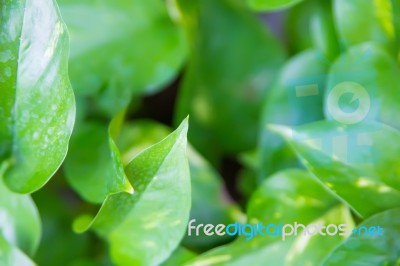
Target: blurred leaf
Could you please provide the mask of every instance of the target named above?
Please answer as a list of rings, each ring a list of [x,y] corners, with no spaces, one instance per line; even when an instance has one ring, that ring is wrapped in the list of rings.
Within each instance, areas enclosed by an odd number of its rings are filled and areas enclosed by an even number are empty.
[[[311,49],[313,46],[313,40],[311,34],[312,34],[310,24],[315,12],[314,6],[316,1],[302,1],[301,3],[287,10],[284,17],[285,21],[284,26],[284,31],[287,39],[286,44],[292,54],[296,54],[304,50]]]
[[[192,202],[190,219],[196,219],[196,224],[226,224],[234,222],[230,210],[233,206],[228,195],[223,186],[222,179],[217,172],[210,166],[208,162],[199,155],[194,149],[189,146],[188,151],[188,155],[192,185]],[[183,245],[194,249],[208,249],[232,238],[228,235],[222,236],[215,235],[211,236],[207,236],[202,232],[197,236],[191,236],[185,235],[183,241]]]
[[[259,144],[261,164],[260,171],[260,178],[261,180],[278,170],[298,165],[297,158],[281,137],[270,131],[265,129],[266,123],[274,123],[295,126],[323,119],[323,111],[322,107],[326,76],[329,66],[320,53],[314,50],[310,50],[301,53],[290,60],[283,68],[274,87],[269,93],[264,105],[262,113],[262,120]]]
[[[297,265],[301,266],[308,265],[321,265],[324,260],[346,237],[346,235],[341,236],[340,234],[322,236],[318,234],[313,236],[309,235],[300,234],[296,239],[286,257],[286,261],[285,265],[290,266]],[[350,231],[355,227],[350,212],[347,207],[341,205],[330,210],[320,218],[312,222],[312,224],[321,224],[325,226],[332,224],[339,226],[345,224]]]
[[[121,126],[116,124],[118,119],[123,119],[123,115],[121,115],[115,117],[108,128],[103,123],[90,122],[86,122],[79,125],[71,140],[70,151],[67,157],[64,167],[66,176],[72,187],[86,200],[93,203],[102,203],[106,197],[108,195],[124,191],[127,192],[132,192],[132,188],[124,172],[122,163],[120,153],[112,137],[114,131],[118,131]]]
[[[378,120],[397,128],[400,128],[400,117],[397,112],[399,110],[398,105],[400,101],[400,91],[397,84],[400,84],[400,69],[395,60],[385,51],[375,44],[368,43],[352,47],[335,62],[330,71],[329,79],[327,89],[325,96],[325,114],[327,117],[342,121],[349,121],[345,123],[355,123],[363,120]]]
[[[255,219],[263,223],[292,223],[296,221],[300,223],[307,224],[314,220],[334,206],[338,204],[337,200],[316,180],[307,172],[303,170],[286,170],[277,173],[264,181],[259,188],[255,191],[248,204],[247,212],[249,221]]]
[[[343,45],[347,47],[365,42],[372,41],[385,45],[391,45],[391,43],[394,39],[394,32],[392,12],[392,6],[390,0],[354,0],[350,1],[346,0],[334,0],[334,15],[337,26],[338,34]]]
[[[198,2],[188,10],[187,3],[181,4],[183,15],[194,21],[187,23],[191,38],[191,58],[182,85],[178,100],[176,112],[176,122],[189,113],[191,118],[191,130],[189,134],[189,139],[194,146],[213,163],[217,162],[218,154],[224,152],[233,153],[249,149],[255,146],[257,134],[257,127],[262,101],[268,87],[271,83],[284,57],[282,50],[277,42],[261,23],[238,2],[225,0],[219,1],[206,0]]]
[[[38,1],[8,1],[0,0],[1,19],[0,30],[0,59],[1,63],[0,74],[1,93],[0,102],[0,165],[5,164],[7,168],[4,177],[6,185],[12,190],[21,193],[29,193],[39,189],[48,181],[60,165],[66,155],[68,143],[74,122],[75,108],[73,93],[67,75],[68,41],[68,34],[64,24],[61,20],[57,7],[53,1],[46,0]]]
[[[163,266],[174,266],[181,265],[194,257],[195,257],[195,253],[192,252],[180,246],[178,246],[178,247],[165,262],[160,265]]]
[[[359,235],[355,234],[352,235],[331,254],[325,261],[324,265],[398,265],[400,260],[400,239],[399,235],[400,219],[400,209],[393,209],[380,213],[369,218],[359,225],[359,228],[363,226],[368,228],[372,226],[384,228],[383,231],[383,236],[376,235],[374,236],[365,234],[365,232]]]
[[[90,240],[93,235],[87,234],[78,235],[71,230],[71,224],[75,215],[87,207],[82,202],[78,201],[75,195],[68,189],[62,176],[58,175],[49,182],[46,187],[33,194],[33,198],[38,206],[43,225],[43,232],[40,245],[34,259],[40,266],[51,266],[60,264],[61,261],[63,265],[70,265],[77,260],[81,260],[83,256],[90,254],[93,260],[97,260],[100,252],[104,252],[101,247],[103,243],[97,239],[91,242]]]
[[[329,121],[323,121],[296,128],[295,130],[282,126],[273,126],[274,130],[284,136],[301,158],[305,166],[330,190],[350,205],[354,211],[364,218],[379,212],[399,206],[400,202],[399,162],[400,154],[400,132],[382,124],[372,123],[367,123],[351,125],[344,125]]]
[[[184,264],[184,266],[220,266],[224,265],[229,266],[235,266],[252,265],[256,266],[268,264],[269,265],[284,265],[285,257],[293,242],[293,240],[279,241],[273,241],[273,238],[263,237],[265,238],[258,237],[248,241],[241,238],[231,243],[211,250]]]
[[[314,1],[315,5],[314,11],[312,15],[311,14],[310,25],[311,36],[313,39],[314,45],[316,50],[322,52],[327,61],[331,62],[339,55],[340,49],[332,12],[331,1],[318,1]]]
[[[283,9],[288,8],[303,1],[304,0],[247,0],[248,3],[251,8],[257,11],[269,11]]]
[[[35,264],[22,252],[17,248],[9,244],[0,234],[0,265],[14,266],[34,266]]]
[[[186,119],[178,129],[162,141],[145,150],[136,157],[126,166],[125,171],[129,180],[135,189],[135,193],[131,194],[123,192],[108,196],[92,224],[93,229],[110,242],[111,256],[114,262],[118,264],[141,265],[157,265],[166,259],[178,245],[184,233],[189,216],[190,206],[190,177],[186,154],[186,136],[188,124]]]
[[[41,221],[36,207],[30,196],[17,194],[12,192],[4,185],[2,180],[0,180],[0,236],[1,242],[5,241],[12,245],[16,246],[29,255],[33,255],[38,247],[41,235]],[[5,252],[1,247],[0,249],[0,253]],[[6,243],[0,245],[6,248]],[[0,263],[0,265],[8,265],[4,264]],[[2,261],[0,257],[0,262]]]
[[[142,1],[138,0],[131,1],[125,0],[110,1],[102,0],[97,1],[85,0],[59,0],[61,11],[71,33],[71,44],[70,73],[72,82],[79,95],[99,95],[98,102],[102,110],[112,115],[127,106],[132,95],[156,92],[175,77],[186,55],[186,46],[182,32],[173,23],[169,17],[163,1],[153,0]]]
[[[265,180],[261,187],[255,193],[248,205],[248,223],[256,223],[259,221],[265,225],[273,223],[293,223],[297,221],[301,223],[307,224],[318,218],[338,202],[305,171],[297,170],[289,170],[281,172],[274,176]],[[291,248],[295,238],[291,237],[283,241],[277,236],[257,236],[247,241],[242,235],[232,243],[213,249],[201,255],[184,265],[186,266],[209,265],[227,265],[231,266],[252,265],[264,265],[266,262],[269,265],[284,265],[286,256]]]

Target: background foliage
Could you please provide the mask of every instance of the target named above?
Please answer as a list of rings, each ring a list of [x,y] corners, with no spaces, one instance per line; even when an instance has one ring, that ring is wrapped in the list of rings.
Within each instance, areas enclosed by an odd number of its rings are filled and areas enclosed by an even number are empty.
[[[396,0],[192,0],[114,0],[0,0],[0,265],[165,265],[400,265],[400,145],[399,94],[400,2]],[[234,222],[265,223],[345,223],[352,227],[378,225],[385,228],[384,236],[357,235],[328,237],[293,236],[284,241],[270,237],[256,237],[247,242],[244,237],[188,236],[186,230],[188,219],[196,219],[196,223],[226,224]]]

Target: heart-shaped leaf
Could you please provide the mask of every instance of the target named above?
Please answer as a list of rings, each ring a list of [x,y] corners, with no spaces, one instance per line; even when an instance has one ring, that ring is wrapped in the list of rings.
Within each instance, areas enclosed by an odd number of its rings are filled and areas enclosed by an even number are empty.
[[[224,189],[218,172],[211,167],[208,162],[195,151],[191,145],[188,145],[187,154],[190,168],[192,200],[190,219],[196,219],[196,223],[210,223],[212,224],[227,223],[231,222],[231,212],[232,204],[228,203],[228,198],[224,192]],[[171,129],[163,125],[153,121],[143,120],[136,120],[124,124],[122,128],[120,136],[116,139],[123,158],[124,163],[128,164],[130,160],[143,150],[163,139],[171,132]],[[207,236],[203,234],[199,236],[185,236],[182,242],[183,245],[194,249],[203,249],[216,244],[226,241],[229,236],[225,237],[215,236]]]
[[[68,79],[67,66],[69,43],[67,31],[54,2],[49,0],[31,1],[4,1],[0,2],[1,23],[0,28],[0,84],[1,88],[0,107],[0,164],[4,163],[7,167],[4,177],[5,183],[11,190],[22,193],[34,192],[45,184],[59,167],[67,152],[68,142],[73,127],[75,115],[75,106],[73,93]]]
[[[132,160],[125,168],[126,175],[136,191],[132,194],[122,192],[108,196],[92,224],[92,228],[109,241],[110,245],[112,258],[115,263],[125,265],[158,265],[168,257],[178,245],[183,236],[189,218],[190,206],[190,176],[186,153],[186,136],[188,124],[186,119],[178,129],[162,141],[145,150]]]

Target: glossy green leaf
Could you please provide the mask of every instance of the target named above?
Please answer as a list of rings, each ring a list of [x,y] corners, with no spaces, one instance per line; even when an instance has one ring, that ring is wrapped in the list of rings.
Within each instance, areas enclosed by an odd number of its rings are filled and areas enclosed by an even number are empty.
[[[86,122],[79,125],[73,135],[71,142],[70,151],[67,157],[64,167],[66,176],[73,188],[86,200],[95,203],[102,203],[106,197],[108,195],[124,191],[127,192],[132,192],[132,188],[124,172],[120,153],[111,135],[113,130],[117,132],[120,125],[113,125],[120,119],[117,115],[108,127],[102,123],[90,122]]]
[[[288,8],[303,1],[304,0],[247,0],[247,2],[251,8],[257,11],[269,11],[283,9]]]
[[[98,95],[100,108],[110,114],[115,114],[128,104],[132,95],[156,92],[175,77],[186,55],[186,44],[182,33],[169,17],[163,1],[153,0],[142,1],[138,0],[130,1],[126,0],[110,1],[102,0],[98,1],[84,0],[60,0],[60,9],[71,33],[71,44],[70,73],[72,82],[79,95]]]
[[[363,229],[361,234],[356,233],[352,235],[331,254],[325,261],[324,265],[398,265],[400,261],[400,239],[399,235],[400,219],[400,209],[393,209],[375,215],[364,221],[358,228],[360,228],[364,226],[368,228],[372,226],[383,228],[383,236],[377,235],[367,235]],[[374,233],[378,233],[376,229]]]
[[[0,235],[0,265],[15,266],[35,266],[35,263],[30,260],[26,255],[17,248],[11,245]]]
[[[272,89],[267,96],[262,113],[262,120],[259,144],[260,154],[260,178],[261,180],[278,170],[297,165],[297,158],[281,137],[265,129],[266,123],[274,123],[294,126],[320,120],[324,117],[322,107],[327,74],[329,66],[321,53],[313,50],[309,50],[301,53],[293,58],[285,65],[280,74],[276,84]]]
[[[325,113],[327,117],[348,124],[353,124],[365,120],[378,120],[397,128],[400,128],[400,117],[397,113],[398,107],[400,100],[400,91],[397,85],[400,83],[400,69],[395,59],[377,45],[372,43],[368,43],[352,47],[335,62],[330,71],[329,78],[325,100]]]
[[[185,120],[178,129],[162,141],[145,150],[133,159],[125,168],[126,175],[136,191],[132,194],[122,192],[108,196],[92,225],[93,229],[110,242],[111,256],[115,263],[125,265],[157,265],[166,259],[178,245],[183,236],[189,218],[190,204],[190,176],[186,153],[186,135],[189,123]]]
[[[1,241],[5,241],[12,245],[17,247],[27,254],[29,255],[33,255],[38,247],[41,234],[41,224],[38,211],[30,196],[17,194],[9,190],[4,184],[2,180],[0,180],[0,236]]]
[[[229,198],[223,188],[222,179],[216,171],[211,167],[207,161],[203,158],[188,144],[187,154],[189,162],[192,192],[192,202],[190,219],[196,219],[196,223],[210,223],[214,224],[225,223],[232,222],[231,213],[232,204],[229,202]],[[117,140],[117,144],[120,149],[125,165],[140,152],[166,137],[172,131],[167,127],[154,121],[144,120],[137,120],[131,123],[125,123]],[[192,248],[199,249],[203,249],[220,243],[226,241],[230,237],[209,236],[201,235],[199,236],[185,236],[183,240],[183,245]]]
[[[400,132],[383,124],[373,123],[362,123],[354,125],[345,125],[330,121],[323,121],[293,129],[281,126],[273,126],[274,130],[284,136],[301,158],[305,166],[330,190],[352,207],[354,211],[363,217],[368,217],[373,214],[399,206],[400,202],[399,162],[400,154]]]
[[[391,0],[354,0],[350,1],[346,0],[334,0],[334,15],[337,26],[338,34],[343,45],[347,47],[357,44],[370,41],[374,41],[388,46],[394,39],[394,32]]]
[[[205,0],[196,2],[197,6],[189,10],[185,9],[185,3],[182,12],[191,21],[186,23],[193,26],[187,29],[190,33],[192,50],[189,64],[185,74],[177,104],[176,115],[176,122],[189,113],[191,118],[191,130],[189,134],[189,139],[196,149],[213,162],[220,152],[236,152],[245,150],[255,146],[257,134],[257,128],[261,106],[266,90],[271,83],[283,59],[283,53],[277,42],[261,23],[238,2],[225,0],[219,1]]]
[[[49,0],[31,1],[4,1],[0,2],[1,19],[0,30],[0,84],[1,88],[0,107],[0,164],[5,164],[7,168],[4,175],[5,183],[11,190],[22,193],[27,193],[37,190],[45,184],[58,168],[66,155],[68,143],[74,122],[75,112],[74,96],[67,76],[68,40],[68,34],[54,2]]]

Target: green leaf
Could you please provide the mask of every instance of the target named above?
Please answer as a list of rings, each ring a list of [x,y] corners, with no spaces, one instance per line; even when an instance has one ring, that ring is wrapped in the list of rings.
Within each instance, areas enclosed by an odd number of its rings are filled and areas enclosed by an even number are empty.
[[[0,5],[1,18],[0,35],[0,60],[1,64],[0,73],[1,94],[0,101],[0,164],[4,164],[8,167],[4,175],[5,183],[11,190],[22,193],[30,193],[42,187],[50,178],[58,168],[66,155],[69,138],[74,124],[75,111],[74,96],[67,76],[68,41],[68,33],[54,2],[49,0],[37,1],[7,1],[1,0]]]
[[[397,85],[400,83],[400,69],[395,59],[377,45],[372,43],[368,43],[352,47],[335,62],[330,71],[327,92],[325,95],[325,116],[343,123],[353,124],[365,120],[376,120],[381,121],[396,128],[400,128],[400,118],[397,113],[400,96]]]
[[[345,0],[334,0],[334,15],[337,26],[338,34],[343,45],[347,47],[365,42],[372,41],[385,45],[391,45],[394,39],[394,32],[392,12],[392,6],[390,0],[355,0],[351,1]]]
[[[303,1],[304,0],[247,0],[247,2],[251,8],[257,11],[270,11],[284,9],[291,7]]]
[[[311,20],[315,13],[314,8],[316,1],[304,1],[297,5],[291,8],[286,11],[287,14],[284,17],[284,31],[286,32],[287,44],[289,50],[292,54],[296,54],[302,51],[312,48],[314,44],[313,43],[311,28],[310,26]]]
[[[315,48],[323,53],[328,62],[332,62],[339,54],[340,50],[339,43],[333,18],[332,12],[331,1],[314,1],[315,6],[310,20],[310,24],[312,36]]]
[[[279,76],[276,84],[269,93],[266,99],[262,113],[262,125],[259,142],[261,169],[260,178],[261,180],[278,170],[298,165],[297,158],[281,137],[265,129],[266,123],[274,123],[294,126],[316,121],[320,120],[324,117],[322,109],[326,82],[326,74],[328,71],[329,65],[320,52],[313,50],[309,50],[299,54],[286,63]]]
[[[267,88],[271,83],[284,57],[282,50],[276,41],[269,32],[265,30],[265,26],[250,13],[246,11],[240,3],[225,0],[219,1],[206,0],[196,2],[196,6],[189,10],[183,9],[183,14],[191,23],[187,22],[192,48],[190,61],[185,74],[178,100],[175,119],[179,121],[189,113],[191,118],[191,130],[189,134],[189,139],[193,146],[212,162],[216,161],[218,154],[224,151],[231,153],[246,150],[255,146],[257,134],[257,128],[261,106]],[[185,7],[186,3],[180,5]]]
[[[0,223],[0,242],[8,242],[9,244],[17,247],[29,255],[33,255],[35,252],[39,244],[41,233],[41,224],[38,211],[30,196],[17,194],[9,190],[4,184],[2,180],[0,180],[0,212],[1,216]],[[6,243],[0,244],[3,248],[8,249]],[[0,263],[1,265],[12,265],[10,264],[4,264]],[[3,260],[0,257],[0,262]]]
[[[0,263],[1,265],[20,266],[35,266],[35,263],[34,263],[22,252],[17,248],[9,244],[0,234]]]
[[[232,266],[255,265],[260,265],[260,262],[269,265],[284,265],[285,256],[290,249],[293,241],[292,240],[282,241],[271,241],[271,238],[254,238],[248,242],[243,239],[237,240],[227,245],[221,246],[203,254],[192,260],[184,264],[184,266],[217,266],[227,265]]]
[[[191,208],[190,219],[196,219],[196,224],[227,224],[233,222],[233,217],[234,207],[223,185],[222,179],[216,170],[199,154],[190,146],[188,146],[188,156],[190,169],[192,192],[192,204]],[[197,236],[190,236],[186,235],[182,242],[184,246],[195,249],[209,249],[209,248],[225,242],[232,238],[228,235],[222,236],[214,235],[209,237],[202,232]]]
[[[400,219],[400,209],[393,209],[375,215],[364,221],[358,228],[362,232],[360,235],[356,233],[350,236],[344,243],[337,247],[335,251],[326,259],[324,265],[398,265],[400,261],[400,239],[399,235]],[[380,226],[383,230],[383,236],[366,234],[365,229],[361,229],[363,226],[368,228],[372,226]]]
[[[178,246],[178,247],[172,254],[165,262],[160,265],[163,266],[172,266],[181,265],[191,259],[195,257],[195,253],[192,252],[180,246]]]
[[[330,121],[323,121],[292,129],[281,126],[269,126],[284,136],[301,158],[305,166],[330,190],[347,203],[357,213],[364,218],[379,212],[400,206],[400,183],[398,178],[399,174],[400,142],[400,132],[382,124],[374,123],[361,123],[353,125],[345,125]]]
[[[215,224],[232,222],[231,213],[232,204],[228,202],[228,197],[223,189],[222,179],[219,175],[206,160],[200,155],[188,144],[187,154],[189,162],[192,192],[192,204],[191,208],[190,219],[196,219],[196,223],[210,223]],[[117,144],[120,149],[125,165],[141,151],[149,147],[167,136],[172,131],[167,127],[154,121],[142,120],[137,120],[131,123],[125,123],[117,140]],[[183,245],[187,247],[198,249],[208,248],[225,241],[230,237],[210,236],[201,235],[199,236],[185,236],[183,240]]]
[[[71,35],[70,73],[72,82],[78,95],[98,95],[98,103],[101,109],[109,114],[114,114],[127,106],[132,95],[136,95],[144,93],[155,93],[174,78],[179,70],[185,58],[187,49],[183,34],[169,17],[163,1],[154,0],[140,1],[117,0],[112,2],[104,0],[97,1],[85,0],[59,0],[60,8]]]
[[[134,194],[119,193],[108,196],[92,225],[93,229],[109,241],[113,261],[118,264],[141,265],[157,265],[166,259],[178,245],[183,236],[189,218],[190,204],[190,177],[186,154],[186,136],[188,123],[186,119],[178,129],[162,141],[145,150],[132,160],[125,168],[127,176],[135,190]]]
[[[96,238],[89,234],[76,234],[71,229],[71,225],[73,218],[87,206],[77,199],[65,183],[64,177],[58,174],[49,183],[46,187],[46,189],[42,189],[32,195],[34,200],[38,207],[42,223],[43,232],[40,244],[34,258],[38,265],[58,265],[61,261],[63,265],[73,265],[73,262],[79,260],[86,254],[90,254],[98,259],[101,252],[104,253],[102,243]],[[56,244],[61,242],[62,245]]]
[[[119,125],[114,125],[121,115],[114,118],[109,127],[101,123],[93,122],[86,122],[79,125],[73,135],[71,140],[70,151],[65,162],[64,168],[66,176],[71,185],[85,200],[95,203],[102,203],[106,197],[108,195],[124,191],[127,192],[132,192],[132,188],[124,172],[120,153],[111,135],[113,135],[111,131],[118,131]]]
[[[296,221],[300,223],[307,224],[314,220],[334,206],[338,204],[337,200],[316,180],[307,172],[303,170],[286,170],[277,173],[265,180],[257,190],[253,194],[248,204],[247,212],[249,221],[256,220],[265,224],[270,223],[292,223]]]
[[[288,253],[287,252],[285,265],[290,266],[297,265],[301,266],[306,265],[321,265],[325,258],[347,237],[347,234],[341,235],[339,230],[339,233],[334,235],[329,235],[325,232],[326,235],[324,236],[318,234],[313,236],[301,234],[297,237]],[[312,222],[312,224],[321,224],[325,226],[332,224],[337,226],[346,225],[347,230],[351,231],[354,227],[354,223],[352,219],[351,214],[347,207],[340,205],[330,210],[318,219]],[[329,229],[332,234],[333,229]]]
[[[121,130],[119,136],[115,138],[116,144],[119,148],[122,159],[124,165],[126,165],[136,156],[142,151],[155,144],[163,139],[169,135],[172,131],[169,127],[151,120],[135,120],[132,122],[126,122],[122,125]]]

